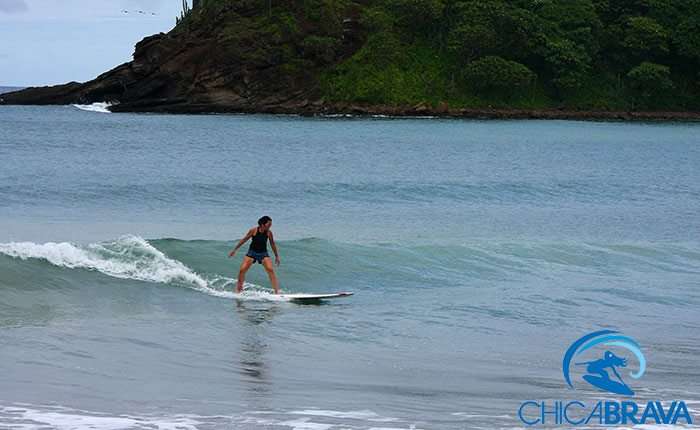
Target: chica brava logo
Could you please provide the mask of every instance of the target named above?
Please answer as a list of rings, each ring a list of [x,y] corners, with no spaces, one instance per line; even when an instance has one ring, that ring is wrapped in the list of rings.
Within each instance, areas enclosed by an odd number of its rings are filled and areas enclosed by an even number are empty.
[[[623,396],[622,400],[601,400],[594,402],[579,400],[530,400],[523,402],[518,410],[518,418],[527,426],[544,425],[563,425],[568,426],[589,425],[628,425],[651,424],[662,425],[693,424],[693,420],[684,401],[675,400],[668,402],[653,399],[642,404],[629,399],[636,394],[633,389],[625,379],[638,380],[645,374],[647,363],[640,344],[634,339],[615,330],[600,330],[585,335],[573,342],[565,352],[562,361],[562,371],[565,384],[572,390],[576,390],[578,386],[587,386],[610,395]]]
[[[634,355],[638,363],[638,371],[628,375],[634,379],[639,379],[644,375],[646,368],[646,360],[638,343],[633,339],[612,330],[602,330],[585,335],[576,341],[569,347],[564,355],[562,368],[565,381],[569,387],[574,388],[571,379],[571,366],[573,359],[577,357],[599,345],[608,347],[601,353],[602,357],[586,361],[574,362],[574,365],[584,367],[586,374],[581,378],[599,390],[627,396],[633,396],[634,392],[624,381],[619,371],[628,367],[628,358],[618,355],[608,348],[613,347],[620,349],[625,349]]]

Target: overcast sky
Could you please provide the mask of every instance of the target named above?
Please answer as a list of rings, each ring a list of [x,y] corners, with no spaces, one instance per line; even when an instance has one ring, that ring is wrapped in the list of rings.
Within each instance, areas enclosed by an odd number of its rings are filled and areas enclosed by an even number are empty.
[[[26,86],[55,84],[73,81],[86,81],[132,58],[134,44],[146,36],[170,30],[174,26],[175,20],[181,9],[181,0],[0,0],[0,86]]]

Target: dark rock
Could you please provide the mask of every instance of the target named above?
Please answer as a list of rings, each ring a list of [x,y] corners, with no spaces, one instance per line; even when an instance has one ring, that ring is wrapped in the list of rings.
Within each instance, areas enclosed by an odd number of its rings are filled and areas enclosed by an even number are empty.
[[[136,44],[133,61],[120,65],[88,82],[29,89],[3,94],[1,104],[56,104],[89,103],[105,101],[116,103],[112,111],[162,111],[185,112],[190,105],[193,112],[273,111],[299,109],[312,110],[312,106],[319,106],[321,97],[316,76],[322,68],[340,61],[355,52],[361,45],[361,30],[356,22],[348,26],[352,34],[331,57],[326,56],[317,62],[310,60],[294,63],[295,59],[284,57],[289,52],[301,52],[301,44],[307,34],[314,34],[315,28],[310,25],[300,25],[301,33],[285,35],[273,34],[254,17],[262,12],[246,2],[241,2],[221,11],[222,17],[202,17],[196,25],[182,24],[167,34],[159,34],[147,37]],[[356,18],[357,6],[351,2],[347,13]],[[194,9],[192,15],[200,12]]]

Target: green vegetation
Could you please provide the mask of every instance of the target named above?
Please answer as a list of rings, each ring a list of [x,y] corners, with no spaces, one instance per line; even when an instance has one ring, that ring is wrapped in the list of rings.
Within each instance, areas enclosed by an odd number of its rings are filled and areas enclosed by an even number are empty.
[[[179,17],[176,17],[176,25],[178,25],[186,19],[191,13],[192,9],[191,9],[187,0],[182,0],[182,10]]]
[[[349,0],[201,0],[200,6],[180,19],[176,31],[192,30],[204,25],[215,25],[220,31],[219,41],[226,58],[275,66],[285,82],[316,81],[325,100],[379,104],[447,104],[451,107],[487,107],[596,109],[607,110],[700,110],[700,0],[380,0],[356,2]],[[354,44],[348,41],[348,23],[356,23],[360,37]]]
[[[663,105],[665,103],[669,105],[667,93],[672,91],[674,86],[671,76],[669,67],[644,61],[642,64],[633,68],[627,75],[631,87],[635,93],[637,104],[640,108],[646,108]]]

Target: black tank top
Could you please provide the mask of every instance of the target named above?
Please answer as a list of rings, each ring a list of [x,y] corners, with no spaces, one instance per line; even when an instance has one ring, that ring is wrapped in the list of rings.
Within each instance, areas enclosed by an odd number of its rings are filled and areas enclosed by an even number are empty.
[[[267,241],[268,237],[267,232],[260,232],[258,227],[256,228],[256,234],[252,237],[252,241],[249,249],[256,252],[267,252]]]

